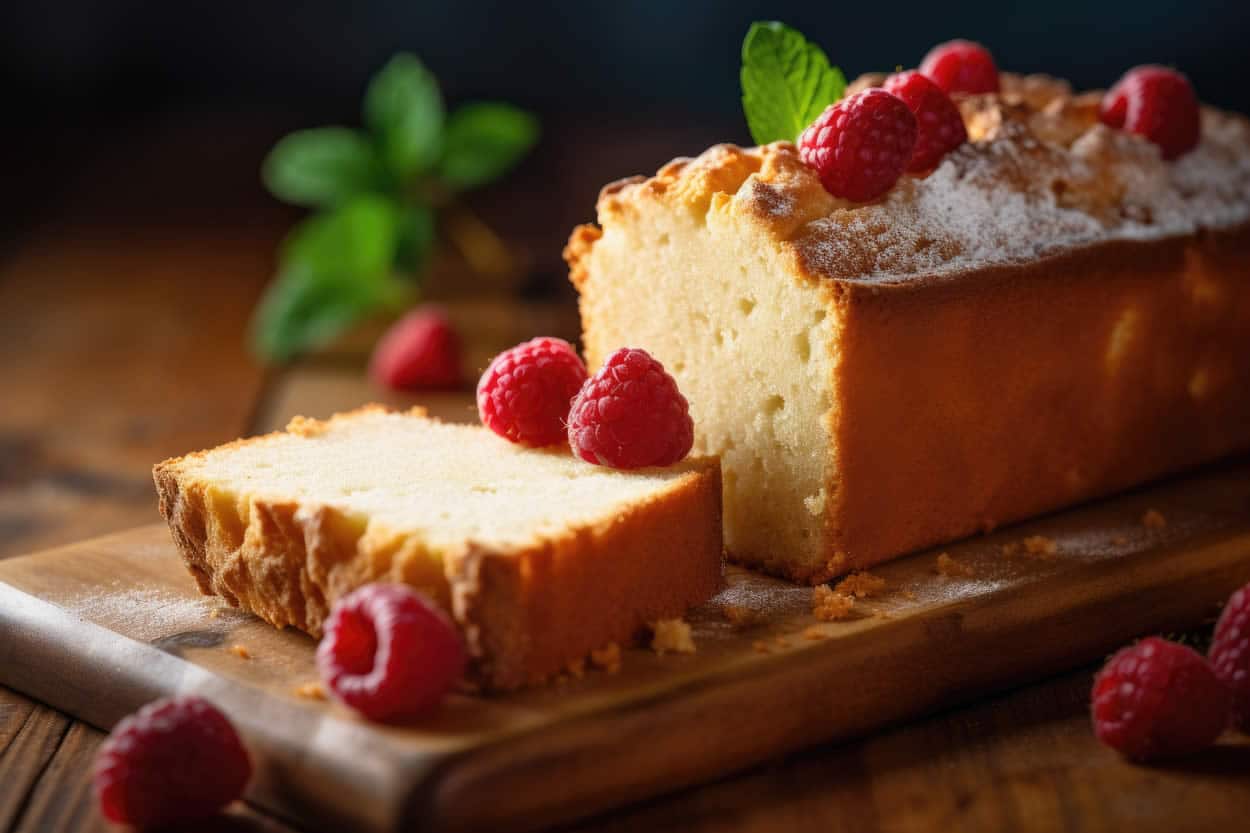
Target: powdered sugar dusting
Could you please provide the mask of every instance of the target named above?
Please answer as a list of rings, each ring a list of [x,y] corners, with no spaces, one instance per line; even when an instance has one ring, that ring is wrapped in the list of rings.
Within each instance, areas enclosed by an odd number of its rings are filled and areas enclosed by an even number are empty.
[[[807,271],[841,279],[888,283],[993,265],[1023,262],[1089,244],[1112,240],[1149,240],[1190,234],[1198,230],[1226,228],[1250,221],[1250,124],[1245,119],[1208,109],[1203,112],[1203,140],[1195,150],[1173,163],[1165,162],[1153,145],[1139,137],[1087,121],[1087,112],[1037,111],[992,100],[977,103],[992,112],[979,140],[952,152],[928,177],[903,179],[880,203],[861,206],[843,205],[804,226],[791,242]]]
[[[74,615],[141,641],[151,642],[192,630],[225,630],[250,617],[240,611],[227,607],[217,598],[188,596],[160,588],[133,587],[118,581],[95,589],[91,593],[66,604],[67,609]]]

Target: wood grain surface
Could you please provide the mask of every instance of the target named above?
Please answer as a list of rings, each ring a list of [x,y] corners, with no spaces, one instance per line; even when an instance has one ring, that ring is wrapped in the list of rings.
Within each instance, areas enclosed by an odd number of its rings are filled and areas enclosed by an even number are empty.
[[[12,636],[0,650],[0,679],[104,729],[154,697],[195,691],[217,702],[245,733],[260,763],[250,799],[319,829],[531,830],[589,815],[720,776],[814,743],[854,736],[991,690],[1092,659],[1139,632],[1184,627],[1211,615],[1231,590],[1250,579],[1250,464],[1243,461],[945,548],[967,575],[942,575],[935,569],[938,553],[921,553],[877,568],[886,589],[859,603],[848,621],[820,622],[812,614],[811,589],[731,568],[725,592],[691,614],[698,654],[659,656],[645,648],[628,649],[620,673],[592,672],[570,681],[505,696],[457,696],[431,720],[399,729],[367,724],[336,705],[299,698],[299,687],[316,679],[312,641],[298,632],[280,631],[198,595],[161,524],[0,563],[0,629]],[[1003,550],[1038,535],[1055,544],[1054,555]],[[746,628],[727,620],[725,606],[752,614]],[[1168,524],[1158,529],[1142,523],[1147,511],[1160,512]]]
[[[262,194],[255,172],[260,157],[288,125],[149,121],[135,128],[90,127],[90,144],[32,131],[21,135],[9,158],[24,160],[10,174],[10,207],[0,244],[0,487],[0,559],[149,522],[157,517],[147,473],[153,461],[269,427],[286,405],[313,414],[377,395],[361,379],[362,346],[331,360],[265,373],[242,350],[250,306],[271,272],[273,247],[295,217]],[[1150,768],[1127,765],[1092,739],[1087,714],[1091,664],[1078,670],[855,739],[772,760],[734,777],[637,804],[564,829],[580,831],[999,831],[1223,831],[1243,828],[1250,799],[1250,742],[1234,734],[1195,759]],[[559,286],[558,237],[587,215],[601,182],[702,148],[716,137],[614,126],[607,141],[596,141],[592,126],[578,121],[576,130],[552,130],[546,157],[571,177],[553,193],[547,178],[524,176],[478,200],[482,215],[533,254],[550,286]],[[90,762],[103,737],[99,731],[9,689],[0,688],[0,831],[110,831],[87,790]],[[238,803],[201,830],[296,831],[300,826]],[[507,333],[576,335],[556,322],[576,319],[565,302],[531,323],[518,311]],[[478,356],[505,336],[488,329],[514,317],[508,300],[489,324],[465,331]]]

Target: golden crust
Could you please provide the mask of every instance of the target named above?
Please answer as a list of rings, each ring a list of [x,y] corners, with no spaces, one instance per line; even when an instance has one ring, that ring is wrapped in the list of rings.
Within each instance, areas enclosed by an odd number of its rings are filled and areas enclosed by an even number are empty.
[[[996,263],[1024,262],[1112,239],[1154,239],[1191,234],[1197,229],[1229,227],[1250,220],[1250,120],[1204,107],[1202,144],[1176,163],[1164,163],[1155,147],[1141,137],[1107,128],[1097,122],[1098,91],[1074,95],[1065,81],[1048,77],[1004,75],[1002,94],[956,97],[972,140],[948,155],[935,172],[905,177],[883,198],[870,204],[852,204],[829,195],[789,141],[749,149],[718,144],[694,159],[675,159],[650,178],[626,178],[603,189],[598,202],[599,224],[608,225],[657,201],[701,215],[719,206],[754,224],[793,259],[797,273],[813,280],[892,283],[946,274],[955,278]],[[565,253],[576,281],[584,281],[582,262],[595,241],[593,227],[579,227]],[[856,81],[861,87],[881,82],[877,75]]]
[[[277,627],[292,626],[317,637],[336,599],[371,581],[397,581],[421,588],[448,610],[464,631],[475,678],[488,688],[509,689],[548,678],[607,643],[632,641],[650,621],[677,616],[714,594],[721,581],[721,478],[715,460],[705,461],[688,476],[604,523],[571,527],[556,537],[538,538],[525,550],[502,552],[469,540],[459,552],[435,556],[415,536],[386,532],[328,506],[250,499],[244,507],[228,503],[211,485],[185,473],[183,461],[203,452],[158,463],[153,472],[161,513],[168,523],[175,543],[201,592],[252,612]],[[321,432],[329,422],[296,418],[289,429],[308,436]],[[382,407],[372,406],[335,417],[330,422]],[[254,438],[229,443],[226,448],[263,439]]]

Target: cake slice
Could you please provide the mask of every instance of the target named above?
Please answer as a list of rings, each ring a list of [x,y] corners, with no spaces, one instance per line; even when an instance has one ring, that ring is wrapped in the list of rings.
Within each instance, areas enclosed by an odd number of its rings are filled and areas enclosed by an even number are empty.
[[[586,356],[592,367],[620,345],[644,348],[666,365],[691,404],[696,452],[722,456],[727,550],[731,559],[812,584],[846,571],[1110,492],[1250,446],[1250,121],[1204,107],[1200,144],[1171,163],[1147,139],[1098,124],[1098,94],[1076,95],[1055,78],[1003,76],[1002,94],[957,97],[970,139],[925,176],[906,176],[875,203],[854,204],[832,197],[787,141],[745,150],[728,144],[604,188],[598,201],[598,225],[575,229],[565,254],[580,298]],[[851,90],[881,82],[862,78]]]
[[[417,411],[402,414],[371,406],[322,421],[296,418],[286,430],[162,462],[153,469],[162,513],[198,586],[280,627],[289,625],[318,636],[334,601],[359,586],[374,581],[402,582],[421,589],[440,603],[463,629],[476,677],[488,687],[508,689],[543,679],[610,643],[628,641],[649,623],[680,615],[715,592],[721,581],[721,481],[716,460],[692,459],[668,468],[621,472],[584,463],[564,450],[535,450],[513,445],[481,427],[441,423]]]

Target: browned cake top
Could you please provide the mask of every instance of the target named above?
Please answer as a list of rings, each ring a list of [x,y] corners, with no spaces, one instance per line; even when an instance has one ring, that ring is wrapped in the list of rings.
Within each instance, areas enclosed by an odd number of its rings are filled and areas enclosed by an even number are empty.
[[[794,255],[799,271],[818,277],[889,283],[937,275],[952,275],[981,266],[1022,262],[1089,244],[1112,240],[1148,240],[1236,226],[1250,221],[1250,120],[1204,106],[1200,145],[1172,163],[1163,160],[1155,146],[1142,137],[1102,125],[1097,118],[1100,91],[1074,95],[1066,83],[1050,77],[1003,75],[1000,94],[956,96],[971,140],[946,156],[936,169],[925,176],[906,176],[876,203],[857,204],[834,198],[824,190],[814,172],[800,162],[795,146],[785,141],[753,149],[719,144],[694,159],[675,159],[649,180],[638,177],[606,186],[599,200],[600,222],[611,223],[611,216],[649,200],[673,201],[699,213],[723,208],[758,225]],[[848,93],[879,83],[883,76],[864,76],[850,86]]]

